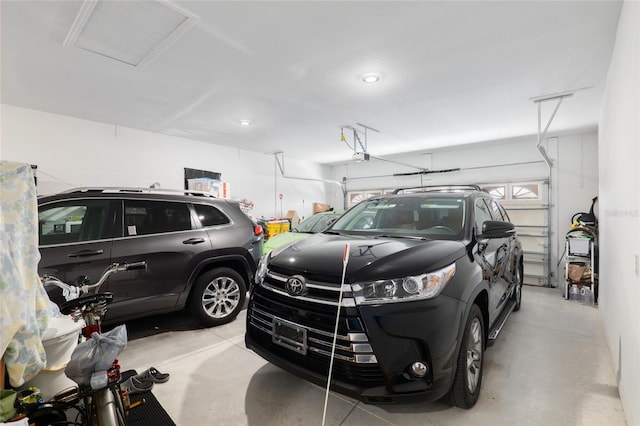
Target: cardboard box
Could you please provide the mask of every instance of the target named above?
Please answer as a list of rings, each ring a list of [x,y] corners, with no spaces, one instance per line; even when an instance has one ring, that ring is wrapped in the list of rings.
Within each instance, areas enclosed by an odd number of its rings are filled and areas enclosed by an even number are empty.
[[[331,207],[329,204],[317,203],[313,203],[313,214],[319,213],[323,212],[328,211],[332,208]]]
[[[289,210],[286,215],[286,217],[290,222],[292,227],[296,227],[299,224],[300,220],[299,216],[296,210]]]
[[[569,279],[573,282],[577,282],[582,281],[584,274],[586,270],[586,265],[578,263],[571,263],[567,265],[567,274]]]
[[[230,199],[231,197],[230,184],[219,180],[207,178],[196,178],[194,179],[188,179],[188,189],[196,191],[200,191],[207,192],[211,194],[216,197]]]
[[[224,198],[225,199],[230,199],[231,197],[230,184],[227,182],[222,182],[221,185],[221,192],[220,197]]]
[[[201,191],[210,193],[216,197],[220,196],[220,191],[221,181],[207,178],[196,178],[194,179],[188,179],[188,189],[196,191]]]

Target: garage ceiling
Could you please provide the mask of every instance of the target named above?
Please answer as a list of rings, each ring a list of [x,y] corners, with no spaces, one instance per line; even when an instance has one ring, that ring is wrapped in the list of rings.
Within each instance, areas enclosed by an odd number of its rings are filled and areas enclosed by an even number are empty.
[[[531,98],[582,88],[564,102],[549,130],[556,132],[596,127],[622,3],[617,1],[447,1],[375,1],[242,1],[108,2],[3,0],[1,6],[2,103],[266,153],[283,150],[287,156],[325,163],[349,161],[353,152],[340,139],[340,126],[362,123],[380,131],[368,133],[368,152],[382,156],[537,133],[537,105]],[[370,72],[381,76],[377,83],[364,83],[361,78]],[[551,114],[552,102],[543,102],[543,114]],[[251,125],[241,125],[239,120],[251,120]],[[346,132],[348,143],[353,133]]]

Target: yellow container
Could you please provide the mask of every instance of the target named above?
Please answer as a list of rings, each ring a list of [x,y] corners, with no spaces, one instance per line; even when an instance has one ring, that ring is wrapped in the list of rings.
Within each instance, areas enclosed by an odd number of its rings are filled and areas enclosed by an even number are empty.
[[[273,237],[282,233],[290,231],[290,224],[288,220],[275,220],[266,222],[266,226],[267,230],[266,233],[269,238]]]

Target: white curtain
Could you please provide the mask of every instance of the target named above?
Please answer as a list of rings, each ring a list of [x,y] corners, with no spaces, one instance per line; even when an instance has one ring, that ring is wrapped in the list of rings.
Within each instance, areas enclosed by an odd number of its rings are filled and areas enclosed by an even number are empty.
[[[38,373],[46,365],[46,357],[41,336],[50,318],[56,311],[55,307],[48,297],[39,279],[37,268],[40,257],[38,249],[38,225],[37,198],[33,171],[29,164],[0,161],[0,354],[4,356],[10,384],[15,387],[20,386]]]

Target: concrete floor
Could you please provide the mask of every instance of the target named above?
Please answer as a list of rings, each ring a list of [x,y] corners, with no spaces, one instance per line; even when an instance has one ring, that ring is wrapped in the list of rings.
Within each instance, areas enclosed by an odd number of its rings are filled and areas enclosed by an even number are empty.
[[[478,402],[470,411],[453,408],[441,402],[403,405],[368,405],[332,392],[329,398],[325,425],[575,425],[626,425],[625,419],[597,308],[563,300],[559,290],[525,286],[522,309],[512,315],[495,344],[487,350],[482,391]],[[322,425],[325,391],[268,363],[244,347],[245,310],[235,322],[217,328],[201,329],[182,313],[155,317],[128,323],[129,343],[119,358],[123,369],[143,370],[151,366],[171,374],[170,382],[155,385],[153,392],[177,425]]]

